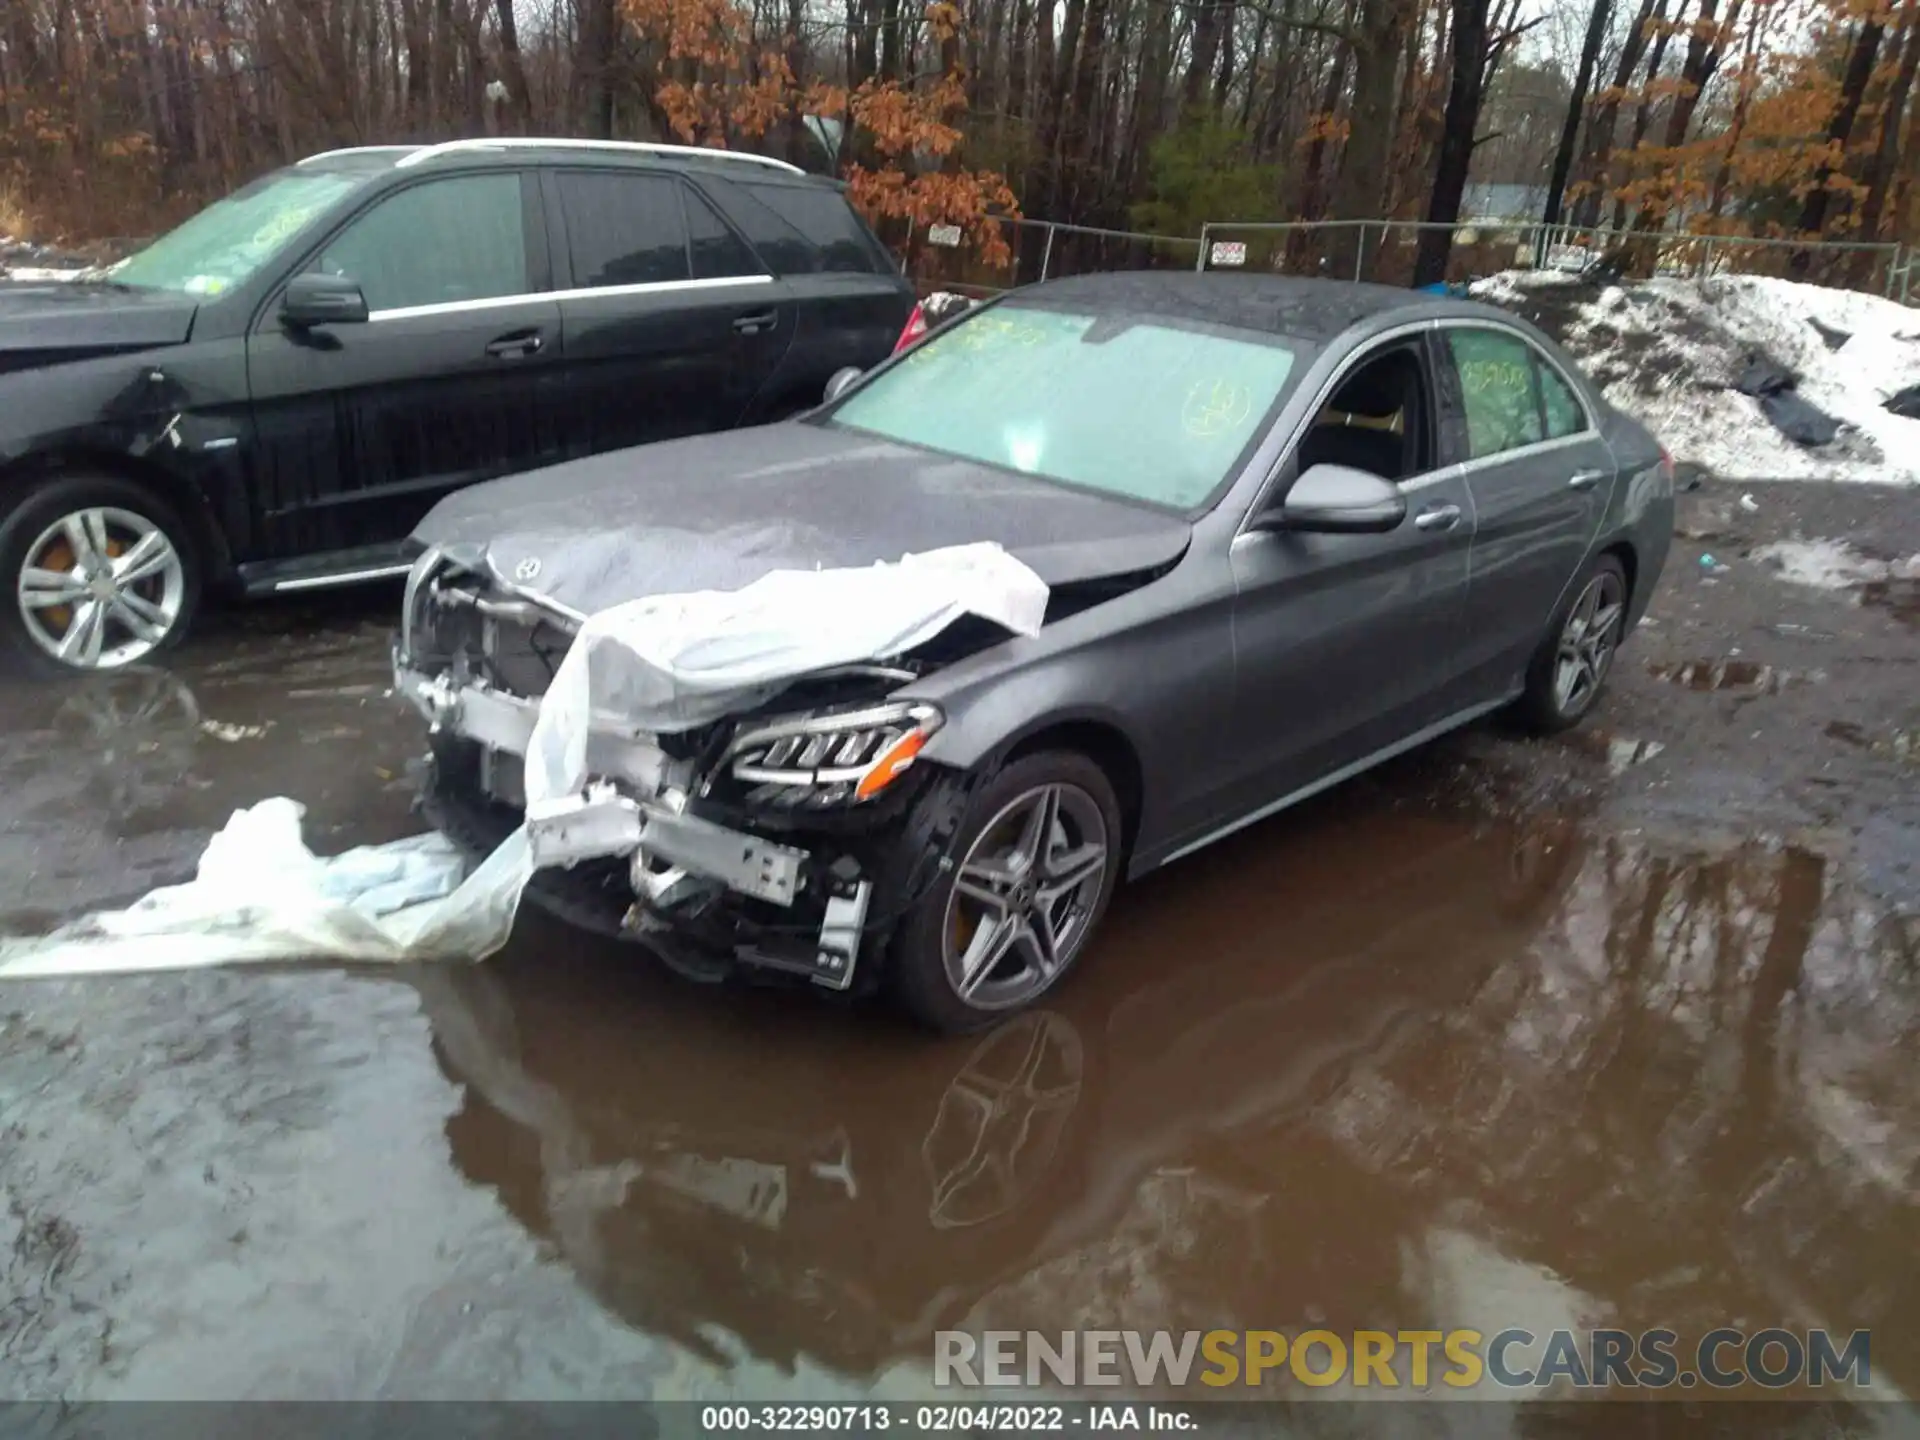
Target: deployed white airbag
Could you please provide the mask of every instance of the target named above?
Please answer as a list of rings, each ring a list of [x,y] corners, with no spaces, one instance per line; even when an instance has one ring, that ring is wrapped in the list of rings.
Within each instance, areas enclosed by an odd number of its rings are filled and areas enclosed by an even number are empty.
[[[762,700],[796,678],[834,666],[895,657],[922,644],[964,614],[975,614],[1025,636],[1040,629],[1048,597],[1046,582],[996,544],[976,544],[905,556],[899,563],[823,571],[776,571],[737,592],[703,592],[635,600],[590,617],[563,660],[539,711],[526,758],[526,791],[530,807],[584,790],[587,727],[596,711],[642,731],[667,732],[701,724]],[[0,979],[195,968],[249,961],[326,960],[384,962],[483,958],[504,946],[533,866],[526,830],[518,830],[470,873],[450,839],[433,834],[317,858],[300,838],[301,806],[289,798],[272,798],[236,812],[203,852],[194,880],[154,891],[125,910],[96,914],[41,938],[0,938]]]
[[[616,715],[643,731],[673,734],[757,704],[798,677],[832,667],[899,656],[930,640],[963,614],[975,614],[1022,636],[1039,632],[1047,606],[1049,587],[1032,569],[994,543],[978,543],[904,556],[898,563],[815,571],[777,570],[738,591],[710,591],[642,598],[591,615],[570,647],[547,692],[526,754],[526,794],[530,804],[575,793],[585,782],[586,734],[593,713]]]

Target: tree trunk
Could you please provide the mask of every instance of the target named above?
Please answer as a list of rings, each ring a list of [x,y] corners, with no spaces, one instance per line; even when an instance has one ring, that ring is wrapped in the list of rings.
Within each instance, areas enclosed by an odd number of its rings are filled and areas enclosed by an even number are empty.
[[[1759,42],[1764,29],[1762,13],[1751,18],[1743,45],[1740,72],[1737,80],[1733,112],[1723,140],[1724,153],[1717,169],[1710,195],[1709,218],[1717,222],[1723,211],[1732,177],[1733,158],[1743,138],[1752,100],[1759,84]]]
[[[1226,0],[1198,0],[1193,9],[1193,32],[1191,61],[1183,82],[1181,119],[1198,108],[1202,94],[1218,56],[1221,33],[1222,18],[1226,12]]]
[[[1591,228],[1599,223],[1622,95],[1650,41],[1651,27],[1664,21],[1666,0],[1642,0],[1636,19],[1623,45],[1606,96],[1602,101],[1589,128],[1588,146],[1580,168],[1592,187],[1575,211],[1575,223],[1583,228]]]
[[[1025,119],[1028,115],[1028,73],[1029,33],[1033,19],[1033,0],[1014,0],[1008,56],[1007,109],[1014,119]]]
[[[1320,220],[1325,208],[1324,189],[1328,127],[1333,124],[1341,97],[1345,90],[1351,44],[1342,39],[1336,43],[1321,102],[1313,117],[1315,124],[1314,133],[1303,159],[1301,190],[1297,210],[1302,221]],[[1350,4],[1348,11],[1350,25],[1354,7]]]
[[[1646,72],[1646,80],[1641,99],[1635,111],[1633,126],[1628,147],[1629,153],[1637,151],[1643,142],[1652,118],[1653,97],[1651,91],[1664,66],[1664,58],[1672,32],[1664,29],[1655,39]],[[1628,217],[1626,200],[1616,199],[1613,221],[1614,229],[1625,229]],[[1681,7],[1680,14],[1684,15],[1685,0],[1680,0]]]
[[[1804,201],[1797,228],[1806,235],[1817,235],[1825,228],[1830,202],[1829,184],[1838,162],[1843,166],[1845,153],[1875,67],[1885,27],[1877,17],[1862,22],[1851,49],[1842,84],[1840,100],[1826,132],[1830,159],[1822,164]],[[1794,274],[1804,274],[1811,264],[1811,251],[1797,250],[1789,265]]]
[[[591,138],[610,139],[613,131],[613,61],[617,31],[616,0],[579,0],[581,39],[578,63],[580,75],[581,122],[586,135]]]
[[[534,115],[532,97],[520,48],[513,0],[496,0],[496,15],[500,36],[500,60],[503,82],[508,92],[508,101],[521,133],[531,133],[534,127]]]
[[[1594,0],[1550,176],[1543,219],[1548,228],[1559,223],[1565,190],[1571,171],[1580,129],[1601,47],[1605,41],[1612,17],[1612,0]]]
[[[1332,219],[1361,220],[1380,218],[1393,142],[1393,120],[1402,46],[1415,9],[1412,0],[1364,0],[1356,44],[1349,133],[1333,188],[1330,208]],[[1359,227],[1349,227],[1331,237],[1325,253],[1335,275],[1358,274],[1359,249],[1365,238]]]
[[[1147,9],[1141,52],[1139,82],[1135,93],[1130,135],[1122,168],[1124,182],[1131,193],[1138,193],[1147,173],[1151,145],[1164,124],[1169,75],[1172,59],[1172,32],[1173,0],[1145,0]]]
[[[1878,239],[1892,184],[1897,173],[1903,120],[1920,66],[1920,0],[1908,0],[1903,10],[1905,35],[1898,68],[1881,115],[1879,140],[1867,173],[1867,192],[1862,205],[1860,231],[1862,238],[1871,241]]]
[[[1694,116],[1724,52],[1723,32],[1715,26],[1717,0],[1701,0],[1700,14],[1689,40],[1681,72],[1681,89],[1669,114],[1664,143],[1666,148],[1674,149],[1684,144]],[[1726,21],[1726,32],[1737,28],[1743,0],[1733,0]]]
[[[1454,0],[1451,6],[1452,34],[1451,80],[1426,220],[1432,224],[1451,226],[1458,220],[1469,175],[1487,74],[1489,0]],[[1452,230],[1422,230],[1419,234],[1413,281],[1416,286],[1444,281],[1452,243]]]
[[[906,31],[900,0],[880,0],[879,13],[880,35],[880,77],[882,81],[906,79],[905,43]]]

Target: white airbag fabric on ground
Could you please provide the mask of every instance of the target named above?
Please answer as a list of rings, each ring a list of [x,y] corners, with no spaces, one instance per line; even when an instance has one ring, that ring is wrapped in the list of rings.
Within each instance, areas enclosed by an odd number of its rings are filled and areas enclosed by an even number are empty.
[[[900,656],[970,612],[1027,636],[1041,628],[1049,589],[1032,570],[993,543],[948,548],[859,569],[775,572],[739,591],[664,596],[624,604],[589,618],[565,657],[541,707],[525,760],[528,802],[557,800],[583,789],[588,719],[597,711],[636,729],[661,732],[707,722],[773,694],[786,682],[822,668]],[[0,979],[197,968],[251,961],[395,962],[484,958],[504,946],[533,866],[527,832],[518,829],[466,877],[462,855],[447,837],[431,834],[317,858],[301,839],[301,805],[276,797],[237,812],[209,843],[192,882],[155,891],[123,911],[99,913],[40,938],[0,938]]]
[[[320,959],[375,962],[483,958],[504,945],[531,868],[525,838],[517,831],[464,880],[465,858],[446,836],[429,834],[320,859],[300,839],[301,805],[276,797],[239,812],[211,839],[192,882],[154,891],[124,911],[99,913],[38,939],[0,939],[0,979],[196,968],[239,962]]]
[[[977,543],[904,556],[898,563],[818,571],[775,571],[738,591],[710,591],[642,598],[591,615],[570,647],[547,692],[527,749],[526,793],[529,805],[575,793],[585,781],[586,735],[592,714],[616,715],[641,730],[658,734],[687,730],[757,704],[797,677],[841,665],[897,657],[928,641],[965,613],[980,616],[1022,636],[1039,632],[1048,600],[1048,586],[1032,569],[994,543]]]

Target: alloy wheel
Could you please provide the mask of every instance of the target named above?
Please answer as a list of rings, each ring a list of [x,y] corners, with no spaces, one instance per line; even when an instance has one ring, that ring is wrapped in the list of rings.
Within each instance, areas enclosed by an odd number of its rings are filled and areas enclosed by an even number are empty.
[[[1046,989],[1084,945],[1106,882],[1113,852],[1104,815],[1092,795],[1070,783],[1051,783],[1026,791],[1002,808],[980,832],[958,870],[947,904],[943,927],[943,961],[955,995],[977,1010],[1018,1008]]]
[[[1611,664],[1624,616],[1624,586],[1618,574],[1604,568],[1591,578],[1568,614],[1557,646],[1554,677],[1554,699],[1562,714],[1572,717],[1583,713],[1594,700]]]
[[[180,619],[187,593],[185,563],[170,536],[146,516],[118,507],[93,507],[70,513],[47,527],[28,549],[16,582],[17,601],[28,637],[49,656],[72,669],[114,670],[147,657],[164,644]]]

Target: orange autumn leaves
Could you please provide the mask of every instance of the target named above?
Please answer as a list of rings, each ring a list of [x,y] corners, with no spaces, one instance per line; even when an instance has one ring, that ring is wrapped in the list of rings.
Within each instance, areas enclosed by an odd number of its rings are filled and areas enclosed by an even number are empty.
[[[786,53],[756,40],[750,13],[728,0],[622,0],[628,23],[663,52],[662,79],[653,97],[678,137],[687,142],[725,147],[730,137],[757,139],[796,115],[816,115],[846,121],[849,133],[843,152],[859,156],[845,167],[850,197],[871,219],[909,221],[917,228],[939,224],[960,226],[983,262],[1002,266],[1011,259],[1002,229],[989,218],[1020,213],[1006,179],[995,172],[967,170],[957,162],[964,135],[958,125],[967,108],[964,79],[952,61],[941,73],[912,82],[871,79],[852,89],[818,82],[800,85]],[[923,11],[924,23],[940,54],[950,55],[961,24],[958,8],[947,0],[936,0]]]

